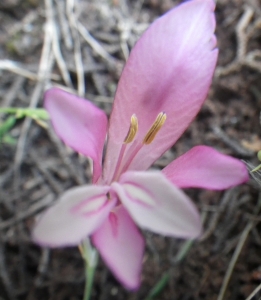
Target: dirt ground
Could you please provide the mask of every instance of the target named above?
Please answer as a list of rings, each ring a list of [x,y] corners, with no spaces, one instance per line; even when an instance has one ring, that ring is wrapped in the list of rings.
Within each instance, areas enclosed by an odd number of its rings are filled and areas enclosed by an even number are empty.
[[[64,86],[76,90],[102,108],[109,114],[120,73],[132,46],[151,21],[179,2],[168,0],[65,0],[0,0],[0,107],[42,107],[43,90],[51,85]],[[28,118],[18,122],[11,132],[15,144],[1,143],[0,152],[0,300],[47,300],[82,299],[84,284],[83,262],[77,248],[52,250],[39,248],[30,241],[30,234],[35,216],[56,200],[59,194],[70,187],[90,181],[90,169],[88,160],[77,155],[62,144],[50,128],[44,129]],[[169,280],[156,299],[165,300],[227,299],[234,300],[246,299],[261,282],[261,248],[260,221],[261,195],[259,191],[259,174],[255,173],[256,180],[228,191],[218,192],[191,189],[186,191],[198,206],[204,217],[205,234],[191,245],[182,240],[167,238],[145,232],[147,245],[143,263],[142,284],[139,292],[131,293],[121,287],[101,261],[96,272],[92,299],[103,300],[127,300],[145,299],[149,292],[164,274],[169,274]],[[218,45],[220,52],[218,64],[208,98],[199,115],[176,145],[155,164],[154,168],[162,168],[173,159],[198,144],[210,145],[224,153],[240,158],[255,166],[259,163],[255,155],[261,148],[259,113],[261,104],[261,13],[261,3],[257,0],[218,0],[216,11]],[[251,299],[261,299],[261,292],[257,293]]]

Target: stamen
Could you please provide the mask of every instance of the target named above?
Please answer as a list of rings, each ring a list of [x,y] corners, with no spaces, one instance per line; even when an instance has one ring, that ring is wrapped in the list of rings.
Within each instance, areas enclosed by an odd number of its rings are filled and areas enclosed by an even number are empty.
[[[124,144],[126,144],[131,143],[134,139],[138,130],[138,120],[135,114],[134,113],[131,117],[131,121],[128,133],[126,136],[125,141],[124,139]]]
[[[167,117],[166,113],[162,112],[160,113],[159,113],[155,121],[144,138],[143,140],[143,144],[150,144],[154,139],[156,135],[161,128],[165,122]]]

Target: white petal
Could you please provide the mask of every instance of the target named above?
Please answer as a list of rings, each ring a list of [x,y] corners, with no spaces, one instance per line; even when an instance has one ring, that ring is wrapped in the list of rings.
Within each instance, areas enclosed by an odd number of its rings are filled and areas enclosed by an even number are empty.
[[[175,186],[160,172],[127,172],[121,176],[120,183],[114,182],[112,187],[118,195],[122,203],[129,212],[133,219],[140,227],[165,235],[187,238],[194,238],[200,235],[201,231],[201,224],[200,217],[196,208],[189,198],[181,190]]]
[[[33,240],[40,245],[52,247],[60,247],[74,245],[78,245],[84,238],[93,233],[96,229],[100,227],[107,217],[110,211],[115,204],[116,199],[108,200],[106,195],[110,188],[105,186],[86,185],[71,189],[64,193],[56,204],[47,210],[39,219],[33,231]]]

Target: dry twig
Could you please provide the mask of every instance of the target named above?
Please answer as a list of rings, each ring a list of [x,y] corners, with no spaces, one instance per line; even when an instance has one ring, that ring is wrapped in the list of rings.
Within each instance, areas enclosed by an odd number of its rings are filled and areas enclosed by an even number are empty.
[[[243,247],[247,239],[249,234],[252,229],[256,224],[257,223],[251,220],[247,224],[241,235],[236,248],[233,255],[224,278],[219,294],[217,300],[223,300],[225,295],[226,290],[228,286],[229,282],[235,266]],[[261,205],[261,193],[260,191],[257,204],[254,212],[256,216],[259,213]]]

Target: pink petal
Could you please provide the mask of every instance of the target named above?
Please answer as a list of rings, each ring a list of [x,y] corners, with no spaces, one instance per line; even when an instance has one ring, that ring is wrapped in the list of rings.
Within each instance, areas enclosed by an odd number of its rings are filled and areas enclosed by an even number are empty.
[[[105,169],[105,178],[111,179],[121,147],[129,129],[131,116],[135,114],[138,119],[139,129],[134,142],[128,146],[127,152],[133,152],[135,147],[142,144],[143,139],[160,112],[165,112],[168,118],[151,144],[143,146],[129,166],[129,170],[145,170],[169,148],[173,145],[188,126],[198,112],[206,97],[216,63],[218,51],[214,49],[216,45],[216,40],[213,34],[215,28],[214,5],[213,0],[195,0],[185,2],[155,21],[143,35],[134,48],[121,76],[117,91],[110,122],[108,146]]]
[[[126,210],[121,205],[113,209],[106,221],[92,236],[92,240],[95,246],[99,251],[102,257],[117,279],[128,289],[137,289],[140,284],[140,277],[144,247],[144,240]]]
[[[162,170],[165,176],[174,184],[182,188],[186,188],[193,187],[217,190],[227,189],[245,182],[249,179],[247,168],[244,163],[239,160],[220,153],[211,147],[203,146],[197,146],[175,160]]]
[[[93,182],[96,182],[101,172],[101,163],[103,147],[106,135],[107,125],[107,118],[104,112],[88,101],[57,88],[52,88],[45,93],[45,106],[49,113],[50,114],[52,123],[56,132],[65,144],[82,154],[91,158],[94,163],[94,175]]]
[[[143,228],[165,235],[187,238],[196,238],[201,232],[201,221],[197,209],[187,196],[170,182],[161,172],[127,172],[121,176],[120,183],[115,182],[112,184],[112,188],[118,195],[122,203],[128,211],[135,222]]]
[[[57,203],[46,211],[38,220],[33,231],[33,240],[37,243],[43,246],[58,247],[77,245],[86,237],[94,232],[104,222],[113,206],[115,205],[116,199],[108,201],[106,194],[110,188],[103,186],[89,186],[87,185],[71,189],[64,193]]]

